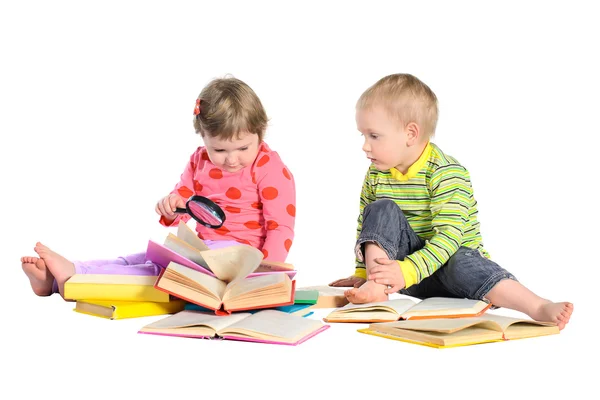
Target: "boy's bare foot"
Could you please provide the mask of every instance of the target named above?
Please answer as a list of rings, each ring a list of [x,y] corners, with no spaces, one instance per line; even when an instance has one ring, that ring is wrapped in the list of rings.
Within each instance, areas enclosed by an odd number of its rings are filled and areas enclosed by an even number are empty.
[[[547,301],[534,310],[530,315],[534,319],[540,321],[553,322],[557,324],[561,331],[569,321],[574,308],[573,304],[568,302],[555,303],[550,301]]]
[[[373,281],[368,281],[358,288],[353,288],[345,291],[344,293],[346,297],[351,303],[356,304],[361,304],[375,302],[384,301],[388,300],[388,295],[384,293],[385,285],[377,284]]]
[[[48,296],[52,294],[52,287],[54,280],[53,276],[46,266],[44,260],[36,257],[22,257],[21,259],[23,272],[25,272],[30,281],[32,289],[37,296]]]
[[[75,269],[74,264],[65,258],[39,242],[37,242],[34,249],[36,252],[45,263],[48,269],[56,280],[61,295],[64,299],[64,284],[69,278],[75,274]]]

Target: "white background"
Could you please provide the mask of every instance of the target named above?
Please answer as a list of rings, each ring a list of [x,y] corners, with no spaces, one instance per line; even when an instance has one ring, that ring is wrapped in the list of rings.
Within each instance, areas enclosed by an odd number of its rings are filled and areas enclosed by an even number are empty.
[[[212,398],[292,396],[401,397],[490,398],[531,395],[556,399],[591,388],[598,357],[595,295],[598,279],[596,165],[598,140],[598,25],[590,6],[577,2],[505,3],[495,6],[461,2],[410,4],[406,2],[331,5],[308,1],[278,4],[215,2],[20,2],[3,2],[0,8],[0,138],[3,310],[1,337],[2,392],[48,398]],[[38,298],[32,292],[18,262],[39,240],[71,259],[105,258],[144,250],[148,239],[162,240],[168,231],[157,223],[154,203],[172,189],[190,155],[201,142],[191,125],[195,97],[210,79],[230,73],[248,83],[260,97],[271,119],[266,139],[295,175],[298,191],[296,238],[288,259],[298,270],[298,286],[324,284],[353,273],[353,245],[361,182],[368,165],[354,121],[354,105],[361,92],[384,75],[399,72],[412,73],[429,85],[440,99],[440,118],[435,142],[469,168],[479,206],[484,243],[494,259],[542,297],[576,304],[571,324],[558,336],[444,350],[438,350],[357,334],[355,325],[337,325],[298,347],[148,337],[136,334],[138,328],[157,318],[111,321],[77,314],[60,297]],[[587,360],[593,367],[584,369],[575,359]]]

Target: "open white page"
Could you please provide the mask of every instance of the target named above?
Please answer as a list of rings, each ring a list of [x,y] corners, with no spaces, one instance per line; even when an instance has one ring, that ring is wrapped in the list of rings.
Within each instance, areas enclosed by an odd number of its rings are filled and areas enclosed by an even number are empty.
[[[180,275],[193,281],[198,283],[208,291],[214,294],[217,298],[222,299],[226,286],[226,284],[218,279],[181,265],[174,262],[170,262],[168,268]],[[178,282],[190,286],[184,282],[178,280]],[[171,278],[172,280],[176,280],[176,279]]]
[[[245,245],[237,245],[218,249],[203,251],[202,255],[210,270],[221,280],[225,282],[231,282],[239,279],[243,279],[257,268],[263,258],[263,253],[259,250],[251,246]]]
[[[228,316],[220,316],[188,310],[184,310],[175,314],[157,321],[145,326],[144,328],[159,329],[170,329],[197,326],[206,326],[212,328],[215,332],[239,321],[251,315],[248,313],[233,314]]]
[[[226,329],[219,334],[239,334],[246,335],[251,332],[261,333],[261,338],[277,340],[284,337],[289,342],[294,342],[319,329],[324,324],[320,321],[289,314],[284,312],[273,310],[265,310],[253,314],[249,317],[229,325]]]
[[[201,251],[211,250],[209,248],[197,235],[187,224],[180,220],[178,226],[177,233],[177,237],[178,237],[193,247]]]

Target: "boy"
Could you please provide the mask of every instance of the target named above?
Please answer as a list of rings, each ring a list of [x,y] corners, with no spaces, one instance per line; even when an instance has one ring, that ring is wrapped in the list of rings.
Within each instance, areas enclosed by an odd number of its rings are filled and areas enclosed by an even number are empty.
[[[487,300],[495,306],[518,310],[537,320],[555,322],[561,330],[568,323],[574,307],[569,302],[555,303],[538,296],[517,281],[514,276],[489,259],[489,254],[484,250],[477,217],[477,209],[468,171],[453,158],[445,154],[434,144],[429,141],[435,131],[438,115],[437,98],[430,88],[414,76],[407,74],[394,74],[381,79],[363,93],[357,103],[356,112],[357,127],[364,137],[363,150],[372,163],[366,175],[361,193],[356,245],[357,265],[354,276],[332,282],[330,286],[355,286],[344,293],[351,303],[363,303],[387,300],[388,294],[396,292],[420,298],[437,297],[455,297]]]

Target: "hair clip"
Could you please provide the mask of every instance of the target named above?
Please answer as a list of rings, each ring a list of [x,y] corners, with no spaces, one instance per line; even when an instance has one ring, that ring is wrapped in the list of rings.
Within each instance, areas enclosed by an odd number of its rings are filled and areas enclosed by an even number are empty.
[[[197,116],[199,115],[201,111],[200,107],[201,99],[197,98],[199,99],[196,99],[196,104],[194,110],[194,115]]]

